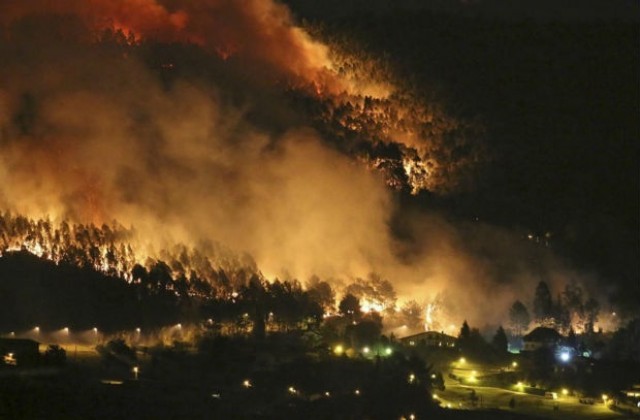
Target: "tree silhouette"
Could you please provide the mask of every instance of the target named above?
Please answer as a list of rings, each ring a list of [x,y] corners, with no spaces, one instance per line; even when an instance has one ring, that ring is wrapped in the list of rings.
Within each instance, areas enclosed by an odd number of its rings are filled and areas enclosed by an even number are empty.
[[[341,300],[339,304],[339,312],[346,317],[352,320],[356,320],[360,318],[361,314],[361,310],[360,306],[359,299],[348,292]]]
[[[509,317],[511,326],[513,333],[517,336],[521,336],[524,331],[528,328],[530,322],[530,318],[529,313],[526,307],[523,303],[518,300],[516,300],[511,307],[509,311]]]
[[[470,328],[466,320],[464,320],[458,338],[462,340],[468,340],[470,337]]]
[[[492,345],[497,351],[501,353],[505,353],[508,349],[508,340],[505,331],[500,325],[492,339]]]
[[[537,286],[535,292],[533,304],[534,320],[539,323],[543,323],[545,319],[553,317],[553,304],[550,290],[546,282],[540,281]]]

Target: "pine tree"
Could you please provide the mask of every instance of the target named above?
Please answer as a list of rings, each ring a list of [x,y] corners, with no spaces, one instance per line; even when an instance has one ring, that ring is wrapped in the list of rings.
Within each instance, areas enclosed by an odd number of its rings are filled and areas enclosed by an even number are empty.
[[[502,326],[499,326],[492,340],[492,346],[500,352],[504,352],[508,351],[508,339],[505,331]]]
[[[545,319],[553,317],[553,304],[550,290],[546,282],[540,281],[536,288],[535,293],[533,304],[534,320],[538,323],[543,323]]]
[[[528,311],[526,307],[523,303],[518,300],[516,300],[510,309],[509,315],[511,326],[513,333],[517,336],[521,336],[524,331],[528,328],[530,321],[530,316]]]

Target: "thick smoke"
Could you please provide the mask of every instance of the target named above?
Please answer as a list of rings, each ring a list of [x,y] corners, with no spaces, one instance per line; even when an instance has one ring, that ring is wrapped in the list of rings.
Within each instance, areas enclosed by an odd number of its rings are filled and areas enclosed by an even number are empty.
[[[476,322],[497,322],[516,297],[531,290],[540,278],[565,277],[562,265],[547,253],[522,242],[521,235],[482,225],[458,225],[435,215],[401,214],[380,175],[327,145],[322,136],[292,119],[285,130],[256,125],[250,115],[253,107],[266,103],[273,107],[265,115],[290,115],[280,96],[261,86],[288,85],[329,91],[350,89],[331,69],[325,48],[292,24],[286,8],[266,0],[155,2],[148,0],[50,2],[42,0],[0,5],[4,33],[0,56],[0,206],[24,215],[99,224],[113,220],[135,227],[148,254],[177,242],[192,244],[211,238],[240,253],[249,252],[265,275],[308,279],[311,275],[348,281],[374,272],[391,281],[402,296],[428,300],[445,296],[453,322],[459,323],[465,317]],[[172,76],[169,82],[136,52],[138,47],[96,40],[96,28],[128,28],[138,37],[198,44],[232,62],[231,70],[217,69],[232,79],[235,68],[265,79],[249,88],[261,101],[244,100],[239,104],[228,99],[230,86],[210,77]],[[389,224],[393,216],[404,219],[413,239],[396,239]]]
[[[36,13],[49,13],[78,16],[92,29],[116,28],[132,34],[137,38],[153,39],[166,42],[187,42],[194,43],[227,59],[237,58],[246,65],[257,67],[260,75],[278,82],[315,88],[321,91],[327,90],[336,93],[351,89],[333,70],[326,45],[314,41],[300,28],[293,25],[289,10],[284,6],[269,0],[179,0],[158,1],[154,0],[88,0],[65,0],[58,2],[43,0],[35,0],[26,2],[9,2],[0,7],[0,18],[6,24]]]

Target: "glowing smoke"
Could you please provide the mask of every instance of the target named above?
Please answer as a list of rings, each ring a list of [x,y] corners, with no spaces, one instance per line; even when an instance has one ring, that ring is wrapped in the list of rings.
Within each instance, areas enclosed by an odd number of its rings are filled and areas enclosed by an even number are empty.
[[[459,228],[439,216],[405,215],[416,240],[399,242],[390,231],[389,222],[397,209],[381,175],[328,145],[323,137],[287,117],[292,112],[275,87],[306,89],[335,106],[350,103],[351,96],[376,96],[378,103],[360,98],[339,124],[359,130],[369,125],[361,114],[375,119],[396,112],[409,128],[391,124],[392,133],[380,141],[398,142],[411,159],[405,162],[409,173],[419,172],[421,155],[415,151],[442,148],[412,131],[427,114],[405,107],[378,115],[378,110],[393,107],[386,84],[369,83],[338,72],[327,48],[294,25],[286,8],[270,1],[103,1],[31,1],[0,4],[0,20],[4,25],[4,37],[0,45],[0,206],[28,216],[100,223],[114,219],[126,226],[134,226],[150,252],[177,242],[194,244],[203,239],[214,239],[239,252],[251,253],[264,274],[306,279],[314,273],[323,278],[354,279],[375,272],[391,280],[401,294],[416,294],[431,300],[444,289],[449,312],[489,320],[500,319],[513,298],[536,282],[532,263],[521,262],[531,254],[530,244],[518,245],[519,236],[483,227]],[[120,28],[135,33],[134,39],[192,43],[220,56],[224,65],[205,56],[201,61],[226,79],[172,74],[167,83],[159,69],[143,59],[148,47],[95,41],[104,28]],[[284,113],[285,130],[266,127],[251,119],[264,95],[266,120]],[[486,248],[514,263],[513,267],[497,268],[478,250]],[[250,94],[238,104],[228,91],[240,83]],[[457,165],[445,159],[431,162],[428,171]],[[478,301],[490,295],[504,299],[489,306]],[[545,266],[553,266],[556,260],[544,254]]]

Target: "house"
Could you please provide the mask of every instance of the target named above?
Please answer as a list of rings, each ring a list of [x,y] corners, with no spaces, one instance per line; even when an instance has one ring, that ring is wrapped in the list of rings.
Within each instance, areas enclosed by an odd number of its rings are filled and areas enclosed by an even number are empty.
[[[27,339],[4,338],[0,338],[0,356],[6,365],[27,365],[36,363],[39,357],[39,343],[33,340]]]
[[[562,340],[562,336],[553,328],[542,327],[538,327],[523,337],[524,346],[522,351],[534,351],[540,348],[554,348]]]
[[[452,348],[456,346],[457,338],[443,333],[444,332],[431,331],[427,331],[401,338],[400,341],[404,344],[410,346],[439,347],[448,348]]]

